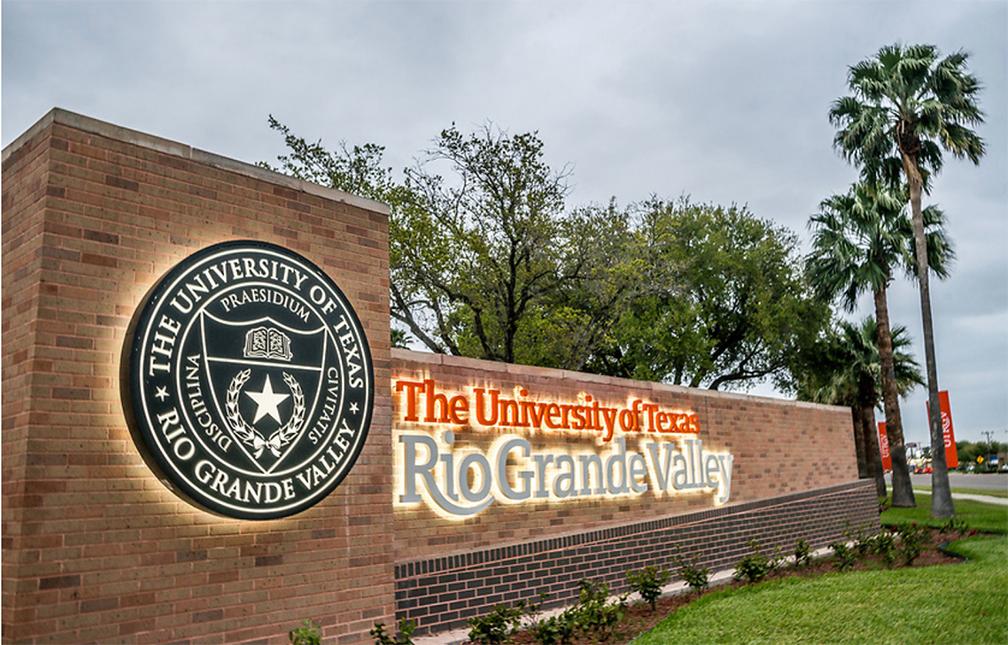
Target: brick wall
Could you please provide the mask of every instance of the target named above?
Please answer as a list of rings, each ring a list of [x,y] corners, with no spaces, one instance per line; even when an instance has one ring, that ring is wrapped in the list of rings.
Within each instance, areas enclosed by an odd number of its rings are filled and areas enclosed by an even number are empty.
[[[17,608],[21,593],[35,591],[37,587],[18,580],[18,573],[22,564],[31,565],[37,555],[21,547],[34,541],[32,536],[23,536],[18,528],[22,519],[36,504],[35,491],[26,490],[25,476],[28,459],[27,450],[32,413],[32,378],[35,370],[51,370],[52,360],[39,356],[34,345],[36,334],[40,292],[43,287],[39,278],[43,257],[43,214],[48,193],[49,132],[38,132],[26,140],[3,164],[2,228],[2,376],[2,525],[2,620],[4,629],[34,611],[32,607]]]
[[[5,641],[118,642],[286,640],[286,632],[307,617],[323,623],[326,638],[359,643],[375,620],[388,620],[394,611],[389,418],[388,392],[379,387],[369,440],[354,468],[333,494],[310,510],[290,518],[264,522],[232,521],[209,515],[181,501],[150,473],[130,438],[119,400],[119,361],[126,325],[145,292],[168,268],[197,249],[228,239],[249,238],[277,243],[301,253],[323,268],[344,289],[366,328],[378,384],[389,379],[387,211],[378,205],[222,158],[179,144],[56,110],[3,151],[3,636]]]
[[[548,595],[545,606],[569,604],[576,599],[580,580],[605,581],[615,594],[627,591],[625,571],[650,565],[674,569],[677,556],[683,556],[713,571],[731,568],[750,549],[748,542],[754,538],[769,555],[779,546],[785,554],[791,553],[797,540],[804,539],[815,549],[842,538],[848,528],[879,529],[878,505],[872,481],[862,481],[769,499],[497,548],[477,550],[454,555],[400,563],[396,566],[396,597],[397,617],[413,620],[420,626],[419,633],[435,632],[465,625],[468,618],[486,613],[498,604],[510,604],[523,599],[539,603],[542,592]]]
[[[628,498],[493,505],[475,517],[459,521],[444,520],[423,505],[395,510],[396,599],[397,617],[415,620],[425,634],[455,627],[499,604],[549,595],[549,604],[565,604],[575,598],[580,579],[605,580],[615,592],[625,590],[625,571],[647,565],[670,566],[678,553],[714,570],[731,566],[748,550],[747,542],[755,538],[768,548],[779,546],[789,549],[803,537],[816,548],[838,539],[849,526],[878,527],[879,517],[873,484],[857,479],[849,409],[649,383],[564,371],[405,351],[392,350],[392,381],[433,379],[441,391],[462,392],[472,385],[512,392],[517,385],[548,400],[573,401],[582,393],[613,406],[625,405],[628,399],[641,398],[668,408],[689,409],[698,415],[704,445],[735,455],[729,505],[713,508],[710,493],[659,497],[649,494]],[[473,447],[485,451],[501,431],[454,425],[455,450]],[[592,447],[593,437],[536,435],[535,449]],[[446,427],[404,422],[404,396],[392,392],[392,431],[420,429],[435,433]]]
[[[460,390],[469,385],[491,385],[509,393],[518,384],[533,394],[561,400],[575,400],[579,393],[587,393],[601,401],[623,405],[629,397],[640,397],[673,408],[690,408],[698,414],[704,446],[733,452],[734,461],[730,503],[758,500],[849,482],[858,479],[849,409],[619,379],[595,375],[398,350],[392,350],[392,377],[413,380],[431,378],[446,389]],[[504,544],[705,509],[712,506],[709,492],[660,498],[647,494],[632,498],[584,500],[576,502],[505,505],[496,504],[475,517],[458,523],[444,520],[424,506],[395,510],[395,553],[398,562]],[[473,446],[485,451],[498,433],[456,427],[456,448]],[[541,435],[535,439],[536,448],[561,447],[592,447],[591,438],[559,439]],[[401,396],[393,395],[393,427],[437,431],[438,427],[399,423]]]

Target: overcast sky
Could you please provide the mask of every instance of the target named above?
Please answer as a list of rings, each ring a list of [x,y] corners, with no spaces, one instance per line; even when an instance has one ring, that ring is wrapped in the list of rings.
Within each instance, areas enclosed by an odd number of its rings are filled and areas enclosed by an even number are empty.
[[[976,440],[985,429],[1008,441],[1008,134],[1006,130],[1008,2],[979,2],[508,2],[216,2],[2,2],[2,142],[6,145],[54,105],[247,161],[273,160],[283,144],[265,125],[270,112],[308,138],[384,143],[392,166],[404,166],[452,121],[467,129],[490,119],[510,131],[539,130],[552,163],[573,165],[571,205],[617,197],[622,204],[656,194],[742,204],[799,232],[807,244],[806,221],[824,195],[845,190],[856,174],[831,148],[833,131],[825,117],[831,101],[845,92],[846,67],[894,41],[934,43],[944,51],[963,48],[971,53],[970,67],[982,79],[988,153],[979,167],[950,159],[929,200],[944,207],[960,258],[949,281],[933,285],[940,382],[950,393],[957,436]],[[903,279],[890,290],[890,313],[920,341],[918,296],[911,283]],[[902,401],[907,440],[927,442],[924,387]],[[866,298],[859,313],[871,311]]]

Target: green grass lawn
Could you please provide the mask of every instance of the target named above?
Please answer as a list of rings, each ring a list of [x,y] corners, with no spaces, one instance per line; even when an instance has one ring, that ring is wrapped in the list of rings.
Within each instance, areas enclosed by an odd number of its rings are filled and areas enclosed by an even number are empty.
[[[959,499],[953,500],[956,511],[956,517],[964,521],[972,528],[987,532],[1008,534],[1008,506],[997,506],[976,501]],[[882,513],[881,518],[883,524],[903,524],[913,522],[924,525],[940,527],[944,524],[944,520],[937,520],[930,517],[930,495],[917,493],[917,508],[890,508]]]
[[[734,642],[761,643],[1008,643],[1008,536],[977,536],[953,544],[952,549],[969,559],[965,563],[903,569],[832,573],[814,578],[786,578],[752,586],[712,593],[672,613],[654,629],[633,640],[634,645]]]

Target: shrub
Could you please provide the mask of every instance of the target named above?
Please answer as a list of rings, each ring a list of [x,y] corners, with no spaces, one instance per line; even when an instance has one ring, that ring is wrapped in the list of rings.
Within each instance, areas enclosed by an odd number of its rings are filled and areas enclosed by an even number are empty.
[[[708,568],[702,568],[684,559],[680,558],[678,561],[678,574],[681,579],[684,580],[691,589],[696,592],[701,592],[709,586],[709,576],[710,572]]]
[[[385,631],[385,627],[384,623],[376,623],[369,633],[375,640],[375,645],[413,645],[413,641],[412,636],[416,628],[416,624],[412,621],[403,618],[398,624],[398,628],[397,632],[394,636]]]
[[[759,543],[754,540],[749,543],[751,552],[740,560],[736,565],[733,577],[737,580],[753,583],[760,581],[779,567],[781,563],[780,557],[769,558],[759,550]]]
[[[900,535],[900,541],[898,550],[899,554],[905,565],[909,566],[921,555],[926,533],[915,522],[909,525],[901,527],[899,531]]]
[[[473,618],[469,620],[470,629],[468,636],[470,641],[484,645],[496,645],[504,642],[520,627],[521,621],[527,610],[524,602],[511,607],[500,604],[486,615]]]
[[[607,641],[611,636],[615,627],[624,617],[626,608],[626,595],[619,596],[613,603],[608,602],[609,588],[607,584],[584,580],[580,584],[579,600],[575,616],[577,626],[581,631],[599,641]]]
[[[666,569],[662,569],[652,566],[647,566],[642,569],[627,571],[626,576],[630,588],[637,593],[650,604],[652,612],[656,611],[656,601],[661,596],[662,587],[670,580],[670,572]]]
[[[311,621],[306,619],[300,626],[294,629],[289,632],[289,640],[292,645],[320,645],[321,641],[321,630],[320,626]]]
[[[835,557],[834,566],[840,571],[844,571],[853,567],[857,561],[857,552],[847,544],[842,542],[838,542],[830,545]]]
[[[873,537],[871,552],[881,557],[887,566],[891,567],[895,560],[896,555],[895,540],[895,536],[890,530],[883,530]]]
[[[865,534],[863,527],[859,527],[856,531],[849,530],[845,531],[845,535],[853,544],[853,548],[859,557],[863,558],[871,552],[873,541],[873,537]]]
[[[532,635],[536,641],[542,645],[569,645],[573,640],[577,627],[576,607],[572,607],[557,615],[536,622],[531,629]]]
[[[608,585],[583,579],[580,584],[579,596],[576,604],[558,615],[541,620],[531,626],[531,632],[536,641],[544,645],[566,645],[579,633],[593,642],[605,642],[613,635],[615,627],[625,617],[627,596],[623,594],[610,603]]]
[[[809,544],[806,540],[802,539],[796,543],[794,550],[795,566],[798,567],[806,567],[811,561],[811,549]]]

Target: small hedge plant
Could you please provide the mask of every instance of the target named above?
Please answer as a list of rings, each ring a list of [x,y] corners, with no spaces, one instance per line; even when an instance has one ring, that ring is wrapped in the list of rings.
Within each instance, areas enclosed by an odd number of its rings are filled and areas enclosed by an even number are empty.
[[[802,539],[795,544],[794,553],[795,566],[798,568],[802,568],[808,566],[811,562],[811,548],[809,544],[806,540]]]
[[[631,589],[636,592],[646,601],[650,604],[652,612],[656,611],[656,603],[662,592],[662,587],[667,584],[671,576],[670,572],[666,569],[662,569],[652,566],[648,566],[638,570],[631,570],[626,573],[627,580]]]
[[[398,624],[398,628],[396,634],[392,635],[386,632],[384,623],[376,623],[369,633],[375,640],[375,645],[413,645],[413,640],[412,636],[417,626],[413,621],[402,619]]]
[[[536,642],[542,645],[571,645],[577,630],[577,622],[575,618],[575,608],[571,607],[557,615],[537,621],[531,628],[532,635]]]
[[[916,559],[921,555],[926,537],[925,531],[915,523],[900,527],[899,532],[899,543],[898,552],[903,562],[907,566],[911,566]]]
[[[532,625],[530,631],[536,642],[542,645],[569,645],[577,635],[594,642],[606,642],[611,638],[616,627],[625,616],[627,605],[627,595],[621,595],[610,602],[608,584],[585,580],[580,583],[578,602],[557,615],[540,620]]]
[[[320,645],[321,641],[321,630],[320,626],[311,621],[306,619],[302,624],[289,632],[289,640],[292,645]]]
[[[749,543],[750,553],[742,558],[736,565],[733,575],[734,579],[751,583],[759,582],[780,567],[782,560],[779,556],[779,551],[773,558],[761,553],[759,543],[754,540]]]
[[[476,617],[469,620],[470,630],[467,636],[471,642],[483,645],[495,645],[506,642],[521,626],[521,620],[526,614],[535,613],[535,607],[521,602],[513,606],[498,605],[486,615]]]
[[[882,530],[873,537],[871,553],[880,557],[889,568],[895,563],[897,553],[896,548],[896,537],[894,533],[888,530]]]
[[[693,591],[699,593],[709,587],[710,569],[699,567],[694,563],[683,558],[678,558],[678,575],[689,587]]]
[[[835,557],[834,566],[840,571],[844,571],[853,568],[857,561],[857,551],[846,543],[842,542],[837,542],[830,545]]]

